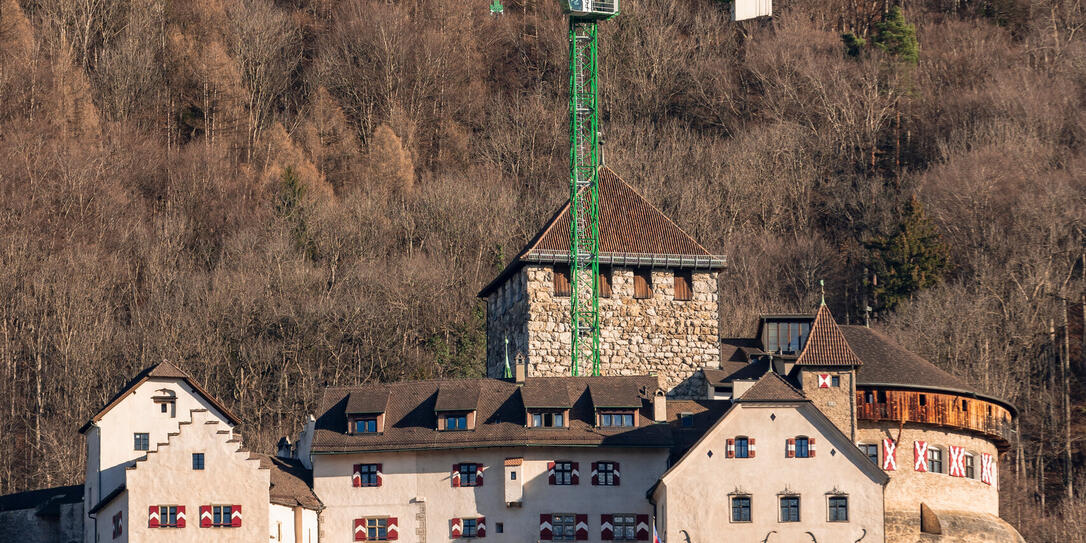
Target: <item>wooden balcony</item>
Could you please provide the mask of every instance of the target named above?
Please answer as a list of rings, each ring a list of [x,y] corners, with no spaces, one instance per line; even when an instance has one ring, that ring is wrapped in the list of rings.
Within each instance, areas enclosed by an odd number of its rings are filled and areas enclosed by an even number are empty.
[[[1012,441],[1014,428],[1012,415],[1006,408],[993,402],[962,395],[904,390],[866,389],[856,392],[857,417],[858,421],[919,423],[975,431],[994,441],[1000,450],[1008,449]]]

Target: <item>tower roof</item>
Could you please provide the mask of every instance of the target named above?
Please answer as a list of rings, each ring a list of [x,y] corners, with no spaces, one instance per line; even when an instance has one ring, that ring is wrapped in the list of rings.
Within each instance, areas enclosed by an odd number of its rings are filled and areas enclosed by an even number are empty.
[[[718,269],[724,266],[723,257],[713,255],[610,169],[603,166],[599,173],[600,243],[600,264],[610,265]],[[570,204],[568,200],[526,245],[500,275],[480,291],[479,296],[486,297],[503,283],[525,263],[568,263],[570,249]]]
[[[860,366],[864,363],[853,351],[841,330],[833,318],[827,306],[822,305],[819,309],[811,328],[806,344],[795,365],[816,366]]]

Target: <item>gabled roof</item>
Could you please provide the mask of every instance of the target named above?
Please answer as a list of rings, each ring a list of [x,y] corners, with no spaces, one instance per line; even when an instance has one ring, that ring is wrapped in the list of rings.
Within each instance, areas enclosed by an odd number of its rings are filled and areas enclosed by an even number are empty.
[[[754,385],[738,398],[736,402],[804,402],[809,401],[803,394],[775,372],[769,371],[762,376]]]
[[[229,410],[216,398],[209,393],[194,379],[186,372],[166,360],[144,369],[135,376],[117,393],[93,416],[78,430],[82,434],[95,423],[101,420],[105,415],[131,392],[145,381],[154,378],[174,378],[183,380],[210,403],[232,423],[236,425],[240,423],[240,419]]]
[[[373,386],[371,387],[362,387],[352,392],[349,398],[345,409],[347,413],[354,414],[370,414],[383,413],[387,407],[389,392],[381,387]]]
[[[551,383],[530,378],[521,388],[521,397],[524,407],[528,409],[539,408],[558,408],[563,409],[571,407],[573,404],[566,386],[555,386]]]
[[[803,350],[796,361],[797,366],[861,366],[863,362],[850,347],[848,342],[835,321],[826,305],[822,305],[819,309],[811,328],[806,344]]]
[[[299,460],[261,454],[256,454],[261,462],[261,467],[270,469],[270,483],[269,498],[271,503],[293,507],[298,505],[308,509],[323,509],[323,504],[312,490],[312,471],[305,468]]]
[[[602,167],[599,174],[600,240],[600,262],[605,265],[650,266],[673,268],[718,269],[724,267],[724,259],[709,252],[609,168]],[[526,262],[553,263],[568,263],[570,247],[570,204],[568,200],[519,253],[500,275],[480,291],[479,296],[486,297],[502,284]]]
[[[477,409],[478,399],[478,388],[468,383],[439,387],[438,395],[435,407],[435,411],[473,411]]]
[[[625,382],[612,385],[600,383],[593,384],[589,386],[592,403],[595,408],[639,408],[642,404],[641,396],[636,382]]]

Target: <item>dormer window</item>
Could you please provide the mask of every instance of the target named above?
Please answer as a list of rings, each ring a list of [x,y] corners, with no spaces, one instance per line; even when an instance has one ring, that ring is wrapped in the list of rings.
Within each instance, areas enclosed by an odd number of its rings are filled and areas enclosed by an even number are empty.
[[[443,384],[439,387],[434,408],[437,420],[437,430],[442,431],[457,431],[474,430],[476,423],[476,415],[478,400],[478,388],[472,383],[467,382],[454,385]]]
[[[368,434],[383,433],[385,420],[385,412],[388,401],[388,391],[353,391],[348,398],[345,410],[348,422],[348,432],[352,434]]]
[[[631,411],[624,412],[620,411],[617,412],[601,412],[599,415],[599,427],[631,427],[635,426],[635,414]]]
[[[365,418],[358,418],[353,421],[353,433],[357,434],[374,433],[378,433],[377,424],[377,417],[367,417]]]
[[[531,415],[532,427],[539,428],[558,428],[566,426],[565,421],[566,418],[564,412],[533,412]]]
[[[474,416],[473,412],[468,413],[460,412],[458,413],[442,413],[439,418],[439,430],[453,431],[460,430],[473,430]]]
[[[562,383],[557,386],[552,382],[545,380],[527,380],[520,390],[522,399],[526,410],[527,426],[533,428],[562,428],[567,427],[569,418],[569,411],[573,404],[566,388]]]
[[[802,318],[765,318],[761,334],[765,352],[787,355],[798,355],[802,350],[809,336],[812,319],[804,317]]]

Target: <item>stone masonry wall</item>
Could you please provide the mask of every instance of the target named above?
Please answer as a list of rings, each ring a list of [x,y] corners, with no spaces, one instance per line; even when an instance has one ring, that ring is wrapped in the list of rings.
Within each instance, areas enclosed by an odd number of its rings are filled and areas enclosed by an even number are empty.
[[[831,370],[823,369],[799,369],[801,391],[847,436],[854,436],[855,424],[855,411],[852,404],[855,398],[853,390],[853,372],[849,370]],[[821,373],[839,377],[839,387],[818,388],[818,377]]]
[[[673,273],[668,270],[653,270],[652,275],[653,298],[634,299],[633,269],[616,267],[612,273],[612,297],[600,299],[601,323],[601,374],[606,375],[638,375],[658,373],[673,397],[702,397],[706,384],[694,374],[701,368],[719,364],[717,272],[699,272],[692,275],[692,301],[674,301]],[[504,362],[504,335],[510,338],[510,359],[520,350],[528,356],[528,376],[558,376],[571,374],[569,297],[554,297],[552,266],[532,265],[525,267],[488,300],[488,375],[500,375]]]

